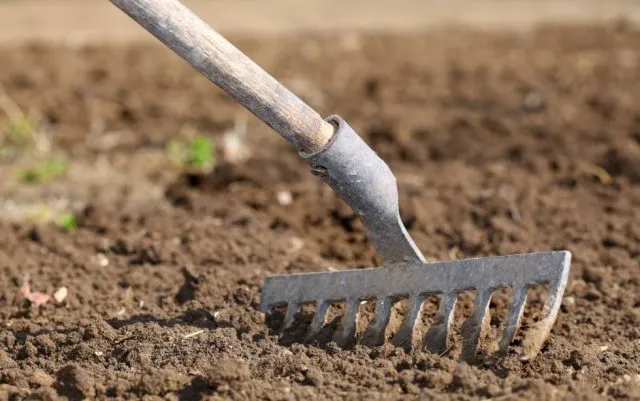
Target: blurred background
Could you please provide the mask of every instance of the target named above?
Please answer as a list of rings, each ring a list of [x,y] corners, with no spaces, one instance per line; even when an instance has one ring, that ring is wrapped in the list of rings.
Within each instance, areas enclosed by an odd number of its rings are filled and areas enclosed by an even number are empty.
[[[638,20],[638,3],[632,0],[599,1],[595,0],[454,0],[445,2],[434,0],[401,0],[397,2],[356,0],[313,0],[302,3],[292,0],[189,0],[184,2],[217,30],[226,33],[274,34],[305,31],[326,32],[345,31],[382,31],[405,32],[453,25],[489,29],[529,29],[541,23],[578,23],[601,22],[624,18],[631,21]],[[2,40],[46,39],[78,42],[125,39],[148,39],[148,35],[121,15],[108,1],[94,0],[55,0],[51,1],[23,0],[3,0],[2,20]]]
[[[534,363],[522,364],[514,353],[502,364],[459,368],[452,354],[413,359],[395,353],[329,352],[306,346],[291,348],[279,345],[256,308],[264,275],[380,265],[379,260],[352,211],[314,177],[285,142],[105,0],[0,0],[0,325],[0,389],[18,397],[39,392],[89,398],[155,395],[197,399],[216,392],[237,399],[276,397],[321,398],[430,392],[463,394],[468,399],[499,397],[588,399],[604,395],[637,400],[640,380],[640,135],[640,3],[636,0],[192,0],[185,3],[322,115],[338,113],[391,165],[399,183],[403,221],[429,261],[569,248],[573,253],[572,272],[559,320],[545,349]],[[506,292],[492,300],[492,328],[496,334],[508,299]],[[524,323],[533,321],[544,296],[532,292]],[[425,306],[425,323],[438,307],[433,302]],[[461,302],[459,318],[470,309],[471,297]],[[215,364],[224,357],[246,365]]]
[[[170,142],[172,136],[196,135],[223,136],[226,130],[246,130],[246,123],[252,124],[252,140],[268,134],[255,119],[194,73],[146,32],[107,1],[97,0],[75,1],[3,0],[0,4],[0,43],[3,47],[3,65],[0,72],[3,170],[16,171],[16,165],[35,163],[24,159],[25,146],[45,158],[42,166],[18,167],[18,173],[3,173],[3,191],[22,193],[34,190],[14,187],[7,175],[21,176],[20,181],[40,181],[39,174],[95,181],[97,177],[79,177],[88,173],[58,158],[50,160],[43,153],[92,147],[113,150],[121,146],[144,149]],[[545,0],[541,1],[469,0],[438,1],[404,0],[399,2],[371,1],[312,0],[301,3],[291,0],[237,1],[194,0],[186,2],[200,17],[238,44],[264,67],[320,111],[348,113],[351,108],[361,110],[371,106],[349,101],[346,111],[336,99],[345,99],[354,88],[348,84],[354,73],[369,90],[382,91],[376,77],[368,77],[373,54],[391,68],[404,69],[407,62],[399,59],[376,38],[395,36],[398,46],[414,54],[413,59],[436,86],[444,81],[428,71],[429,66],[444,62],[458,66],[475,63],[464,53],[484,46],[491,51],[496,32],[512,41],[521,40],[542,27],[593,26],[632,26],[640,17],[640,8],[634,0]],[[134,87],[163,79],[170,88],[159,87],[152,100],[163,105],[151,110],[142,93]],[[636,53],[626,48],[615,54],[617,58],[630,65],[636,62]],[[434,90],[428,85],[414,89],[416,81],[408,81],[402,91],[423,92],[423,97]],[[105,162],[98,151],[87,159],[94,166],[113,167],[112,161]],[[223,152],[225,146],[247,146],[246,140],[230,139],[218,143],[218,152]],[[20,196],[8,198],[11,216],[22,210]],[[596,34],[577,33],[576,47],[593,41]],[[182,102],[178,115],[170,116],[162,109],[173,102]],[[530,61],[538,63],[554,63],[555,54],[549,52]],[[411,105],[412,118],[425,113],[426,103]],[[225,110],[221,112],[218,103],[209,110],[203,104],[221,96]],[[296,66],[307,64],[329,74],[299,71]],[[526,41],[511,44],[513,52],[528,52]],[[427,31],[431,36],[412,49],[411,43]],[[491,34],[471,42],[469,32],[486,32]],[[331,65],[343,52],[354,58]],[[544,39],[552,46],[561,38],[560,29],[557,38]],[[545,102],[534,92],[528,100]],[[59,191],[81,190],[64,185]],[[213,152],[213,141],[202,145]],[[113,182],[116,176],[104,170],[100,174],[110,176]],[[16,137],[30,136],[23,145]],[[177,80],[181,74],[186,74],[188,82]],[[169,144],[177,153],[181,144]],[[229,152],[248,153],[245,148]],[[490,62],[495,65],[503,60],[497,59]],[[356,59],[361,65],[350,65]]]

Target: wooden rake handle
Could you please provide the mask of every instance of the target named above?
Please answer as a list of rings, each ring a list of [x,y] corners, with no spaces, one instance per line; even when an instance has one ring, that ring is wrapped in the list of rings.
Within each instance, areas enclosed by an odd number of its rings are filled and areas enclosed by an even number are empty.
[[[313,153],[321,149],[333,135],[334,127],[322,119],[320,115],[271,76],[177,0],[109,0],[210,80],[215,83],[288,141],[295,148],[306,153]]]

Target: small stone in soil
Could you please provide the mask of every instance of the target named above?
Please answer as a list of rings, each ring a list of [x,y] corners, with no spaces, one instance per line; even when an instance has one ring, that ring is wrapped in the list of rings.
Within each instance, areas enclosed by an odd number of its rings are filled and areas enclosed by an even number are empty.
[[[277,194],[277,199],[279,204],[283,206],[287,206],[291,204],[293,200],[293,198],[291,192],[286,190],[282,190],[284,191],[279,191]]]
[[[68,295],[68,291],[67,287],[61,287],[54,293],[53,298],[55,299],[56,303],[60,304],[64,302]]]

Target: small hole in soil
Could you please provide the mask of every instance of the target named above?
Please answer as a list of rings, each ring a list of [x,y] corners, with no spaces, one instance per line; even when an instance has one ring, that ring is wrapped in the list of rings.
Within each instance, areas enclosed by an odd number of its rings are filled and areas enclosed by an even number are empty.
[[[290,227],[288,223],[279,218],[275,218],[271,223],[269,227],[272,231],[279,232],[286,230]]]
[[[576,188],[578,183],[577,179],[576,179],[572,177],[562,177],[564,178],[560,178],[557,182],[558,185],[569,188],[570,189],[574,189]]]
[[[364,81],[365,96],[370,99],[376,99],[379,93],[380,84],[379,80],[375,78],[369,78]]]
[[[184,177],[186,181],[188,186],[193,187],[199,187],[203,185],[205,179],[205,175],[201,174],[186,173]]]
[[[515,161],[517,162],[522,160],[524,154],[524,150],[522,146],[515,145],[507,149],[507,156],[510,160]]]
[[[235,226],[245,227],[249,225],[250,221],[250,218],[248,217],[240,217],[232,221],[232,224]]]

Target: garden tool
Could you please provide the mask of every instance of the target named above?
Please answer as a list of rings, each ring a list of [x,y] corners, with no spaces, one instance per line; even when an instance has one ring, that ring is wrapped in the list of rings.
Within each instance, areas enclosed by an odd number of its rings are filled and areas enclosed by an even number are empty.
[[[177,0],[110,0],[118,7],[287,140],[311,167],[311,172],[324,180],[353,210],[362,220],[369,239],[383,260],[384,267],[265,277],[260,309],[266,312],[278,305],[287,305],[283,327],[291,326],[303,304],[314,303],[316,310],[308,332],[312,337],[324,326],[328,308],[332,303],[344,302],[345,310],[333,338],[338,345],[347,346],[356,342],[373,347],[383,344],[393,304],[403,297],[409,299],[403,322],[391,340],[395,345],[415,352],[414,330],[426,297],[435,294],[440,296],[439,311],[435,319],[418,348],[440,353],[447,348],[456,301],[460,293],[475,289],[474,311],[463,327],[462,360],[475,359],[479,340],[487,326],[491,296],[499,288],[511,288],[510,308],[504,324],[498,353],[505,355],[519,327],[529,288],[542,284],[548,286],[548,295],[539,321],[527,332],[522,344],[521,359],[534,359],[548,336],[557,316],[568,278],[571,255],[568,251],[545,252],[428,263],[411,239],[400,218],[396,180],[390,169],[342,118],[336,115],[325,119],[257,65]],[[362,336],[356,339],[356,323],[361,302],[375,299],[375,316]]]

